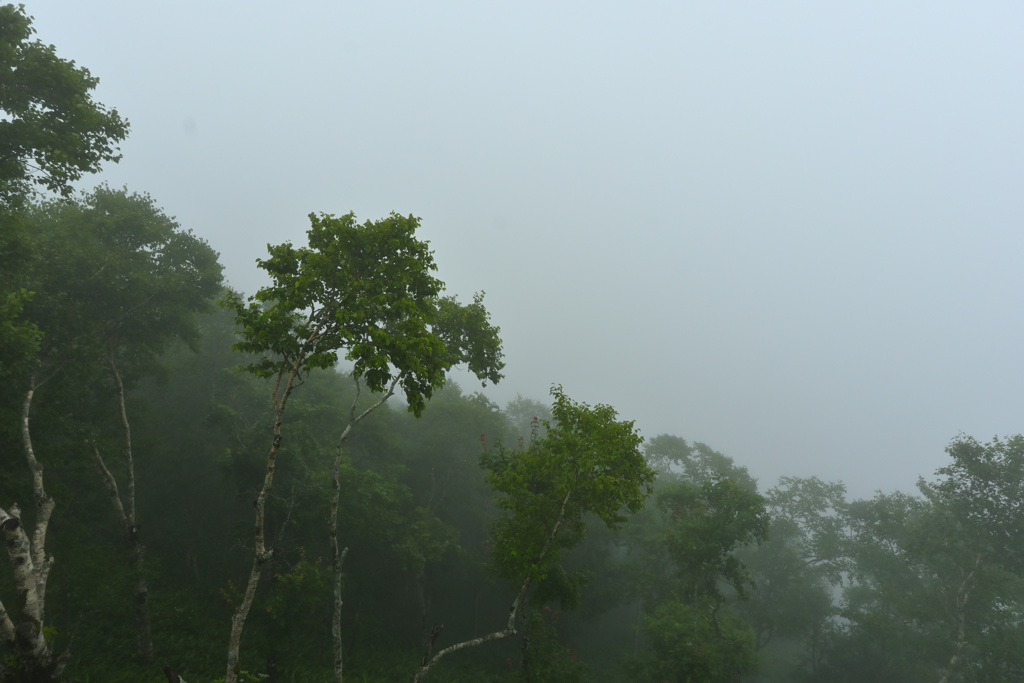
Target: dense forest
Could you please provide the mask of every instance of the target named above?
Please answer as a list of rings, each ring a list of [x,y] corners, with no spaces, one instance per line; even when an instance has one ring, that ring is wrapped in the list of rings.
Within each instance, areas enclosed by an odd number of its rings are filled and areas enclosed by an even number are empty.
[[[992,682],[1024,679],[1024,437],[952,437],[947,466],[921,479],[917,489],[850,501],[842,483],[791,476],[765,486],[727,455],[672,434],[644,437],[610,405],[580,403],[555,384],[547,397],[519,397],[503,406],[448,379],[450,369],[465,367],[484,384],[502,381],[503,345],[480,293],[465,303],[446,293],[416,217],[395,215],[360,222],[350,215],[311,214],[306,245],[274,244],[257,264],[270,283],[249,296],[226,286],[216,252],[144,194],[103,186],[77,193],[71,184],[117,158],[128,122],[90,97],[97,79],[35,40],[23,8],[0,6],[0,131],[0,530],[7,552],[0,565],[0,679],[7,681],[597,681]]]

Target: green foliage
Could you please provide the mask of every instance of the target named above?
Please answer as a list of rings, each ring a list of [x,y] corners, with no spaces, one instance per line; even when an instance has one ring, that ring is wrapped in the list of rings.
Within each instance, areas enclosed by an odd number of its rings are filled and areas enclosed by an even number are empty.
[[[987,541],[980,550],[1024,572],[1024,549],[1018,544],[1006,544],[1003,539],[1024,537],[1024,511],[1020,504],[1024,497],[1024,436],[1017,435],[1002,439],[996,438],[984,445],[970,437],[962,435],[952,441],[946,450],[953,462],[937,471],[944,478],[933,485],[921,481],[920,486],[924,495],[934,502],[939,503],[956,515],[964,527],[964,533]]]
[[[346,597],[343,626],[349,680],[407,680],[419,660],[420,635],[444,613],[446,642],[479,634],[489,615],[508,608],[506,589],[482,570],[488,553],[496,576],[533,589],[522,611],[527,647],[511,638],[437,667],[440,680],[613,680],[622,651],[637,648],[626,669],[633,679],[656,681],[733,681],[753,671],[758,657],[769,677],[802,681],[1019,680],[1024,672],[1024,551],[1011,540],[1024,536],[1024,437],[1014,436],[983,443],[962,435],[949,445],[950,464],[913,494],[889,494],[847,503],[842,484],[786,477],[762,497],[748,471],[709,447],[664,434],[646,444],[609,406],[578,404],[555,386],[551,409],[519,396],[503,411],[482,396],[442,385],[445,369],[462,362],[486,381],[500,378],[501,345],[479,295],[467,306],[443,295],[428,248],[413,235],[418,220],[394,216],[375,223],[314,216],[309,248],[274,247],[264,265],[275,281],[246,303],[233,297],[250,368],[263,377],[299,360],[306,388],[290,412],[289,467],[281,469],[267,505],[268,535],[276,551],[252,621],[250,680],[319,681],[328,669],[331,571],[321,521],[330,496],[337,420],[358,396],[352,377],[335,365],[350,362],[362,385],[385,390],[395,378],[412,379],[411,414],[381,410],[347,443],[339,474]],[[272,416],[257,378],[229,372],[236,327],[226,311],[203,315],[221,277],[214,252],[160,211],[149,197],[102,187],[77,199],[26,206],[18,221],[16,267],[0,273],[0,368],[8,387],[0,407],[5,470],[0,497],[23,500],[30,473],[5,454],[17,453],[17,389],[32,358],[59,372],[38,395],[32,418],[49,490],[58,501],[49,546],[59,560],[51,577],[46,634],[58,651],[74,639],[76,652],[67,674],[81,681],[161,680],[158,672],[135,665],[131,607],[124,599],[132,585],[104,492],[98,489],[80,437],[114,450],[109,383],[97,361],[112,349],[131,387],[141,515],[150,544],[153,626],[159,654],[190,680],[209,680],[222,664],[223,627],[232,606],[216,596],[242,565],[251,528],[252,482],[262,470],[260,445]],[[574,647],[605,665],[587,672]],[[591,626],[604,616],[618,628],[601,635]],[[588,653],[580,634],[601,636]],[[1,575],[0,590],[13,595],[10,576]],[[433,408],[423,419],[414,419],[429,397]],[[556,617],[553,603],[579,611]],[[497,444],[478,458],[480,442]],[[642,507],[653,487],[655,504]]]
[[[1024,577],[1019,544],[1007,541],[1022,534],[1020,503],[1024,442],[1020,435],[983,444],[961,435],[946,449],[953,462],[938,471],[939,480],[919,483],[921,498],[897,492],[850,504],[845,512],[843,554],[850,582],[845,588],[839,614],[843,617],[831,634],[822,664],[808,680],[850,681],[863,680],[891,681],[941,679],[953,681],[1016,680],[1024,669],[1024,662],[1013,644],[1022,639],[1020,588]]]
[[[421,573],[427,564],[439,561],[448,552],[458,547],[458,540],[454,529],[439,519],[428,509],[414,505],[411,492],[407,485],[397,479],[397,471],[385,474],[371,470],[359,470],[349,462],[343,462],[339,472],[341,491],[341,517],[345,520],[346,538],[357,543],[364,553],[373,547],[374,555],[385,553],[398,562],[402,571],[415,575]]]
[[[504,411],[514,435],[518,437],[518,444],[523,447],[528,440],[543,436],[547,433],[544,425],[551,423],[552,417],[550,408],[542,402],[527,398],[517,394],[515,398],[508,402]]]
[[[714,479],[729,479],[739,486],[749,491],[756,491],[758,485],[745,467],[737,466],[732,459],[702,443],[689,444],[684,439],[671,435],[663,434],[655,437],[646,444],[645,455],[652,466],[659,474],[659,485],[682,481],[698,484]]]
[[[300,559],[292,566],[274,574],[267,599],[255,627],[253,635],[262,659],[272,664],[274,669],[297,670],[308,667],[325,669],[330,665],[329,624],[331,609],[330,599],[333,576],[329,563],[318,558],[313,560],[307,558],[304,550],[300,550]]]
[[[547,606],[543,606],[539,609],[530,611],[526,617],[523,629],[523,642],[518,665],[515,669],[514,680],[535,683],[581,683],[586,680],[586,667],[579,659],[575,650],[560,643],[558,637],[559,612]]]
[[[771,663],[771,675],[795,679],[812,670],[819,664],[827,639],[833,631],[838,609],[832,600],[850,566],[843,553],[847,527],[845,489],[842,484],[823,482],[816,478],[782,477],[778,485],[766,492],[767,508],[771,520],[766,539],[761,544],[740,549],[738,556],[749,569],[756,588],[736,609],[755,630],[756,646],[763,661]]]
[[[26,285],[37,294],[25,308],[43,330],[48,352],[72,342],[81,347],[86,332],[114,348],[130,344],[147,357],[162,351],[175,336],[193,344],[198,336],[196,313],[208,310],[221,285],[222,277],[217,255],[206,242],[183,228],[156,206],[151,196],[101,186],[75,201],[57,200],[35,204],[26,215],[34,233],[34,260]]]
[[[660,683],[730,683],[756,670],[756,661],[753,645],[753,635],[749,628],[728,615],[717,616],[716,611],[703,604],[690,604],[681,600],[669,600],[659,605],[643,621],[642,631],[649,643],[648,650],[632,659],[628,667],[635,680]]]
[[[731,587],[741,599],[746,597],[753,583],[746,569],[733,552],[736,547],[762,541],[767,534],[768,520],[763,497],[739,486],[731,479],[707,480],[699,486],[681,482],[658,493],[658,504],[668,519],[667,529],[661,541],[681,581],[679,587],[686,594],[700,595],[719,602],[725,597],[721,590],[721,582]]]
[[[824,482],[816,477],[805,478],[781,477],[779,483],[766,494],[773,521],[772,537],[787,539],[805,564],[819,566],[832,583],[839,583],[841,574],[849,568],[843,561],[843,545],[846,528],[848,506],[845,487],[841,482]]]
[[[358,224],[352,213],[339,217],[327,214],[310,214],[309,247],[297,248],[288,243],[268,247],[270,257],[257,262],[271,276],[272,284],[261,289],[245,303],[235,294],[226,301],[234,310],[243,335],[234,348],[260,357],[246,368],[260,377],[270,377],[294,368],[304,372],[336,366],[340,350],[353,365],[352,374],[374,392],[383,392],[396,379],[405,392],[411,411],[419,416],[433,392],[443,385],[447,369],[464,361],[480,378],[497,382],[502,365],[499,329],[491,326],[480,295],[467,307],[440,296],[444,284],[432,275],[436,267],[427,243],[415,238],[420,219],[392,214],[385,219]]]
[[[37,353],[43,336],[38,327],[30,321],[23,320],[23,309],[34,294],[23,288],[14,291],[3,293],[0,302],[0,379],[4,379],[25,371],[31,358]]]
[[[644,646],[626,665],[632,676],[651,681],[731,681],[752,670],[756,658],[753,633],[733,612],[734,602],[748,598],[755,587],[749,572],[737,554],[737,549],[763,541],[769,524],[763,496],[757,494],[745,469],[736,467],[729,458],[706,448],[690,448],[681,438],[661,436],[648,451],[648,458],[659,464],[663,472],[656,485],[656,504],[637,515],[626,529],[624,539],[633,566],[627,587],[643,607],[639,630]],[[735,480],[724,475],[735,474]]]
[[[475,293],[472,304],[461,304],[453,297],[443,297],[437,300],[433,331],[441,338],[448,357],[445,361],[448,367],[464,364],[486,387],[487,381],[497,383],[502,377],[500,370],[504,367],[500,337],[500,328],[490,325],[490,316],[483,304],[484,292]]]
[[[99,81],[87,70],[57,56],[54,47],[32,39],[35,29],[23,5],[0,5],[0,112],[4,113],[0,121],[0,201],[7,207],[18,204],[34,184],[67,196],[70,192],[72,183],[84,174],[98,171],[102,162],[120,160],[117,144],[127,136],[128,124],[117,113],[94,101],[91,94]]]
[[[548,432],[521,449],[512,450],[499,446],[483,454],[481,461],[487,471],[487,483],[502,496],[496,502],[505,515],[493,526],[492,556],[499,575],[513,582],[528,580],[541,583],[557,562],[560,551],[579,543],[585,531],[585,515],[592,514],[612,528],[626,520],[625,513],[639,510],[650,490],[655,473],[647,465],[639,449],[642,440],[631,421],[617,421],[615,409],[606,405],[590,406],[570,400],[558,386],[551,389],[553,422],[544,424]]]
[[[16,377],[14,394],[19,394],[27,368],[36,368],[41,379],[58,370],[76,377],[64,388],[76,387],[64,400],[75,394],[86,403],[96,403],[100,395],[113,393],[105,377],[107,359],[116,360],[126,381],[131,381],[153,369],[153,360],[175,337],[193,343],[198,337],[196,314],[208,309],[221,284],[221,268],[215,251],[165,215],[149,196],[101,187],[74,200],[52,200],[28,206],[18,220],[31,233],[24,239],[18,267],[2,280],[0,327],[0,374]],[[83,399],[81,392],[93,394]]]
[[[102,187],[76,198],[45,201],[25,207],[17,221],[28,229],[20,244],[23,258],[16,271],[3,278],[6,313],[0,333],[10,345],[3,350],[4,372],[10,375],[0,406],[4,432],[20,422],[20,401],[26,394],[30,368],[42,389],[35,394],[31,411],[34,448],[46,470],[46,489],[59,504],[51,523],[51,544],[69,524],[62,516],[67,508],[97,524],[79,531],[95,543],[94,551],[127,562],[118,550],[125,538],[114,531],[115,543],[100,541],[115,525],[108,496],[101,488],[88,450],[93,443],[108,453],[118,451],[124,437],[116,389],[107,364],[117,364],[123,384],[130,386],[153,369],[155,357],[174,339],[193,341],[198,337],[196,314],[208,308],[222,281],[216,253],[165,215],[148,196]],[[21,501],[29,497],[27,483],[16,475],[4,479],[1,497]],[[122,607],[130,612],[132,588],[105,572],[121,592]],[[96,565],[97,561],[84,555],[73,556],[74,547],[64,546],[69,565],[84,574],[75,559]],[[52,596],[63,583],[59,570],[50,576]],[[123,613],[112,610],[112,622],[130,624],[132,620],[119,621]],[[119,461],[110,459],[111,470],[123,476]],[[75,632],[56,623],[59,634]],[[107,645],[96,649],[114,653],[117,648]],[[59,612],[48,611],[49,618],[61,619]],[[122,480],[121,495],[132,487]]]

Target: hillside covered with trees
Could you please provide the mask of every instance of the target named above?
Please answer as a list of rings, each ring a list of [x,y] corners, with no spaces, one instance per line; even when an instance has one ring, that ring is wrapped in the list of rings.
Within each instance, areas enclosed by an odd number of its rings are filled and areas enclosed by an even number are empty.
[[[992,682],[1024,679],[1024,436],[980,441],[961,433],[947,446],[948,465],[922,478],[917,490],[850,500],[842,483],[790,476],[768,484],[754,480],[742,463],[682,435],[643,436],[613,405],[580,403],[555,384],[547,397],[519,397],[504,406],[448,379],[452,368],[465,368],[485,385],[503,380],[503,343],[481,293],[464,302],[446,292],[429,245],[418,237],[419,218],[394,214],[360,222],[354,215],[311,214],[306,244],[274,244],[257,264],[270,284],[249,295],[226,287],[216,252],[145,194],[103,186],[77,193],[71,183],[117,158],[128,122],[91,98],[97,79],[36,41],[23,8],[0,6],[0,109],[0,427],[0,680],[37,681],[597,681]]]

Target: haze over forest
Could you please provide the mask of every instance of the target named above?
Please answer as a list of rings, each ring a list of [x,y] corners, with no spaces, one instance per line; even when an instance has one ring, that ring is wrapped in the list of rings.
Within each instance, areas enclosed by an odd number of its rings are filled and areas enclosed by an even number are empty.
[[[884,5],[830,10],[808,4],[728,8],[444,5],[164,7],[71,6],[32,17],[35,8],[0,3],[0,539],[0,682],[30,683],[446,681],[450,683],[997,683],[1024,680],[1024,441],[1021,429],[1021,156],[1020,6]]]
[[[146,192],[219,251],[229,284],[249,294],[264,282],[254,264],[269,243],[301,242],[312,210],[377,219],[391,211],[420,216],[449,289],[465,298],[482,289],[505,342],[508,379],[485,392],[500,404],[518,394],[541,399],[554,382],[582,401],[612,403],[649,437],[666,431],[709,444],[745,464],[766,486],[789,473],[844,480],[857,495],[912,486],[944,462],[943,448],[959,431],[981,438],[1018,431],[1024,388],[1021,340],[1024,158],[1024,45],[1019,39],[1024,9],[1016,2],[959,3],[869,2],[841,7],[810,2],[728,4],[525,2],[504,6],[469,3],[164,3],[157,5],[59,0],[28,5],[41,37],[102,78],[96,97],[116,108],[133,124],[122,162],[89,179]]]

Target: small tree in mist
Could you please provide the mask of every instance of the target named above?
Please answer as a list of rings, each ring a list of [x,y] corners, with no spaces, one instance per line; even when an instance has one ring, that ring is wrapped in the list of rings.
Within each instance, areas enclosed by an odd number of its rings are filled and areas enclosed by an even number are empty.
[[[639,510],[650,491],[655,474],[640,451],[642,440],[631,421],[619,421],[613,407],[606,405],[589,406],[569,399],[560,386],[551,389],[553,422],[543,422],[546,434],[514,450],[499,445],[483,454],[481,461],[489,484],[499,495],[497,503],[504,515],[492,527],[491,548],[494,572],[519,588],[509,608],[506,628],[447,647],[431,656],[431,648],[441,630],[437,627],[414,679],[418,682],[445,656],[459,650],[516,635],[520,611],[532,587],[551,588],[564,575],[559,562],[561,553],[579,543],[585,534],[585,515],[594,515],[609,527],[617,527],[626,520],[625,514]]]
[[[755,660],[751,631],[732,613],[736,601],[746,599],[754,587],[747,569],[735,552],[742,547],[763,540],[768,522],[764,500],[756,491],[756,481],[730,458],[700,443],[691,445],[677,436],[661,435],[650,440],[645,456],[659,471],[653,503],[632,519],[623,536],[631,577],[622,589],[636,600],[637,618],[633,654],[625,659],[629,674],[642,681],[731,681],[752,670]]]

